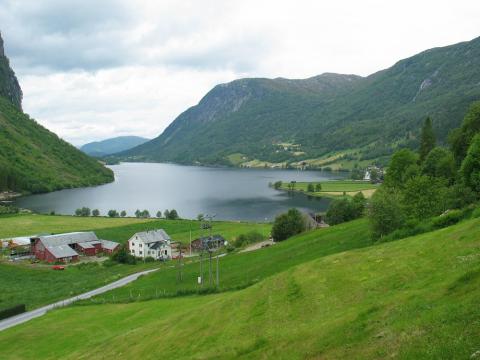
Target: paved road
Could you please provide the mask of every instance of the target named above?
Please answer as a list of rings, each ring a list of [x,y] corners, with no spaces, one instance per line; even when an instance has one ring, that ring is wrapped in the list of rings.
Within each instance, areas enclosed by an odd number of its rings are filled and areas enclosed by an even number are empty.
[[[68,305],[78,300],[87,299],[91,297],[125,285],[137,279],[141,276],[152,272],[159,269],[154,269],[133,274],[109,284],[82,294],[49,305],[27,312],[0,321],[0,332],[6,329],[28,321],[32,319],[43,315],[50,310]]]

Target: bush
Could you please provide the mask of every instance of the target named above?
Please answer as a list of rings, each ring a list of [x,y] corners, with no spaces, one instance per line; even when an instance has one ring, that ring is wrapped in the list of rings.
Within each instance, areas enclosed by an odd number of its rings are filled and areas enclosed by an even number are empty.
[[[290,237],[305,231],[306,227],[305,221],[301,213],[298,209],[293,208],[286,213],[280,215],[276,217],[272,229],[272,236],[275,241],[282,241]]]
[[[480,218],[480,207],[476,208],[475,208],[472,213],[471,216],[473,218]]]
[[[112,209],[108,211],[108,216],[112,218],[117,217],[119,216],[118,212],[115,210]]]
[[[98,209],[94,209],[92,212],[92,214],[95,218],[96,217],[100,215],[100,211]]]
[[[447,227],[455,224],[462,220],[465,216],[465,215],[464,211],[458,210],[453,210],[449,211],[445,214],[440,216],[433,219],[433,227],[437,229]]]
[[[278,189],[277,190],[281,188],[282,184],[282,181],[276,181],[273,185],[274,189]]]
[[[149,256],[145,258],[144,261],[148,263],[153,262],[155,262],[155,259],[153,257]]]
[[[128,250],[125,246],[121,246],[121,247],[117,252],[112,255],[110,259],[118,263],[128,264],[132,265],[136,264],[136,258],[128,252]]]
[[[251,232],[244,234],[239,235],[235,241],[234,244],[235,247],[241,247],[250,244],[258,242],[265,240],[264,239],[263,235],[258,232],[254,231],[251,231]]]
[[[337,199],[333,200],[328,209],[326,215],[326,220],[329,225],[333,225],[353,220],[362,216],[365,210],[366,200],[362,192],[358,192],[352,199],[348,198]]]
[[[0,311],[0,320],[8,318],[25,312],[26,311],[26,307],[25,304],[19,304],[12,307],[7,308]]]

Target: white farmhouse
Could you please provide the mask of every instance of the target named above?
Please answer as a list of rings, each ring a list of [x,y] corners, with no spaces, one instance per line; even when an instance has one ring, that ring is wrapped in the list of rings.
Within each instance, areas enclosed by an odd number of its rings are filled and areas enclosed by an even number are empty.
[[[128,248],[131,254],[136,257],[143,258],[152,257],[157,260],[166,260],[172,258],[171,237],[162,229],[135,233],[128,241]]]

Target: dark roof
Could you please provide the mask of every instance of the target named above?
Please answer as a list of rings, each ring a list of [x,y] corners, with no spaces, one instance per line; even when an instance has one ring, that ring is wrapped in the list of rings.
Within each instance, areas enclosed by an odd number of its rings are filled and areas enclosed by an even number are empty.
[[[68,245],[78,243],[84,243],[94,241],[98,241],[97,235],[93,232],[74,232],[70,233],[61,234],[42,236],[38,237],[43,244],[47,247],[51,246]]]

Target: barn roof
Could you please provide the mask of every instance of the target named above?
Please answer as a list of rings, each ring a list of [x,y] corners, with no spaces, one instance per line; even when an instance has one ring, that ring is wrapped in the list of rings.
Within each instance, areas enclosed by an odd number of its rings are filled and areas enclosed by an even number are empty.
[[[71,232],[73,233],[58,234],[54,235],[40,236],[39,238],[42,243],[46,246],[54,246],[67,245],[77,243],[84,243],[94,241],[98,241],[97,235],[93,232]]]
[[[58,259],[62,258],[69,257],[77,256],[79,254],[76,252],[71,248],[67,245],[58,245],[56,246],[47,246],[48,251],[54,256]]]
[[[149,243],[160,242],[158,241],[170,242],[171,240],[170,236],[162,229],[159,229],[155,230],[136,233],[132,238],[137,238],[144,243],[148,244]]]
[[[109,250],[113,250],[120,245],[119,244],[119,243],[107,240],[100,240],[102,243],[102,248]]]

